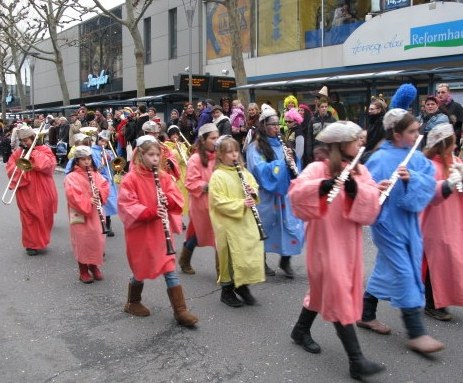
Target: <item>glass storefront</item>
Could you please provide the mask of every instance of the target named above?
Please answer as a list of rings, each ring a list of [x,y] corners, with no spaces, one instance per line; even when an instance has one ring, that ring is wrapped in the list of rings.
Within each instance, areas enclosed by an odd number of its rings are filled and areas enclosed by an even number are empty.
[[[81,97],[119,92],[123,90],[122,55],[122,25],[109,17],[101,15],[85,22],[80,25],[80,81]],[[122,17],[122,6],[112,10],[118,17]]]
[[[382,13],[400,8],[418,5],[431,2],[427,0],[282,0],[239,0],[239,11],[241,18],[241,34],[244,54],[262,56],[279,53],[343,44],[350,34],[366,21]],[[228,25],[228,15],[224,6],[208,2],[206,10],[207,60],[212,60],[230,55],[230,39]]]

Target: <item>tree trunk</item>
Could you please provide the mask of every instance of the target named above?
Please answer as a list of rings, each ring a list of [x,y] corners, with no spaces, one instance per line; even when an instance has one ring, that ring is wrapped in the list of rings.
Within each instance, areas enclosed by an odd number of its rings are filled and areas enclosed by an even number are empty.
[[[243,52],[241,40],[241,33],[240,20],[238,10],[238,0],[228,0],[226,3],[229,19],[229,28],[231,40],[231,63],[235,74],[236,86],[247,85],[247,79],[243,56]],[[248,90],[237,90],[238,97],[246,108],[250,101],[249,92]]]
[[[63,59],[60,51],[55,51],[56,57],[56,61],[55,63],[60,84],[63,98],[63,106],[66,106],[70,105],[70,98],[68,88],[64,74]]]
[[[6,80],[5,71],[2,69],[0,72],[1,79],[0,82],[2,85],[1,105],[1,116],[3,119],[5,128],[7,127],[6,110],[7,106],[6,105],[6,88],[7,88],[6,84]]]
[[[136,62],[136,71],[137,93],[137,97],[141,97],[145,96],[145,91],[144,68],[144,48],[141,36],[136,24],[134,28],[130,29],[130,32],[134,42],[134,51]]]

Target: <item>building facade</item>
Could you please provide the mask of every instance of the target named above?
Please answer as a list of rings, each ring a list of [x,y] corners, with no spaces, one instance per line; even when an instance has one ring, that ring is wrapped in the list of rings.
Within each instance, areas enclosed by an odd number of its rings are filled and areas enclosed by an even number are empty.
[[[401,0],[239,0],[241,39],[249,89],[257,102],[269,100],[280,108],[285,95],[292,93],[310,104],[313,92],[325,85],[340,94],[342,100],[352,107],[351,113],[357,113],[372,95],[379,93],[389,97],[402,82],[414,82],[422,95],[432,92],[437,82],[449,82],[456,98],[461,101],[463,86],[463,3]],[[72,104],[109,100],[124,100],[136,97],[136,74],[133,42],[127,29],[103,16],[98,16],[63,32],[60,37],[69,43],[62,48],[66,79]],[[139,25],[145,48],[145,85],[147,95],[157,95],[187,92],[190,56],[189,43],[189,29],[182,1],[166,0],[155,0],[144,16]],[[230,58],[230,41],[227,10],[221,5],[198,1],[192,25],[193,42],[191,52],[194,94],[198,98],[233,96],[233,71]],[[47,61],[37,60],[34,72],[34,99],[37,108],[59,106],[63,101],[55,66]],[[124,6],[114,9],[124,17]],[[45,40],[42,44],[45,48],[51,43]]]

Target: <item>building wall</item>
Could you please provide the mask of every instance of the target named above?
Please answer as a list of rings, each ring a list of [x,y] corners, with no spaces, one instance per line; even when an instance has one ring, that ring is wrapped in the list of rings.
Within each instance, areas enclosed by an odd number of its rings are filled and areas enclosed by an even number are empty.
[[[182,2],[177,0],[155,0],[145,13],[144,18],[151,17],[151,25],[152,39],[151,43],[152,53],[151,63],[145,65],[145,89],[174,86],[173,76],[185,72],[185,68],[189,65],[189,31]],[[34,73],[35,85],[35,105],[62,101],[62,94],[56,71],[56,66],[51,62],[43,60],[37,60]],[[80,85],[79,73],[80,69],[79,58],[79,46],[63,46],[61,50],[63,56],[65,76],[71,100],[80,99]],[[127,28],[123,27],[123,91],[136,91],[136,73],[134,47],[131,36]],[[202,73],[202,60],[199,42],[200,30],[199,16],[202,6],[200,1],[198,3],[193,22],[193,42],[192,47],[193,73],[197,74]],[[177,58],[169,60],[168,33],[168,10],[177,7]],[[79,26],[74,26],[59,34],[70,41],[79,39]],[[42,50],[51,51],[51,44],[49,39],[38,45]],[[143,20],[139,24],[139,29],[143,39]]]

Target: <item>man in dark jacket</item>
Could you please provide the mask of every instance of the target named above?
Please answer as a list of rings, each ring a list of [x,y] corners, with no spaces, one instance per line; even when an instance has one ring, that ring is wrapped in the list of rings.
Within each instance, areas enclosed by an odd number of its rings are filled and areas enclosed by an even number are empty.
[[[310,162],[314,160],[313,152],[314,148],[322,143],[314,139],[325,127],[334,122],[336,122],[336,120],[331,114],[328,110],[329,104],[328,99],[325,98],[321,98],[319,103],[317,112],[314,115],[310,121],[308,128],[307,134],[307,138],[305,141],[305,152]]]
[[[212,111],[212,109],[215,104],[214,100],[208,99],[207,100],[201,101],[197,104],[201,103],[201,108],[199,112],[199,116],[198,123],[196,129],[199,129],[204,124],[213,122]]]
[[[437,86],[437,97],[440,102],[440,108],[443,112],[447,114],[450,121],[453,125],[455,133],[457,140],[458,152],[461,148],[461,138],[463,119],[463,106],[459,103],[453,100],[450,92],[449,85],[444,83],[442,83]]]

